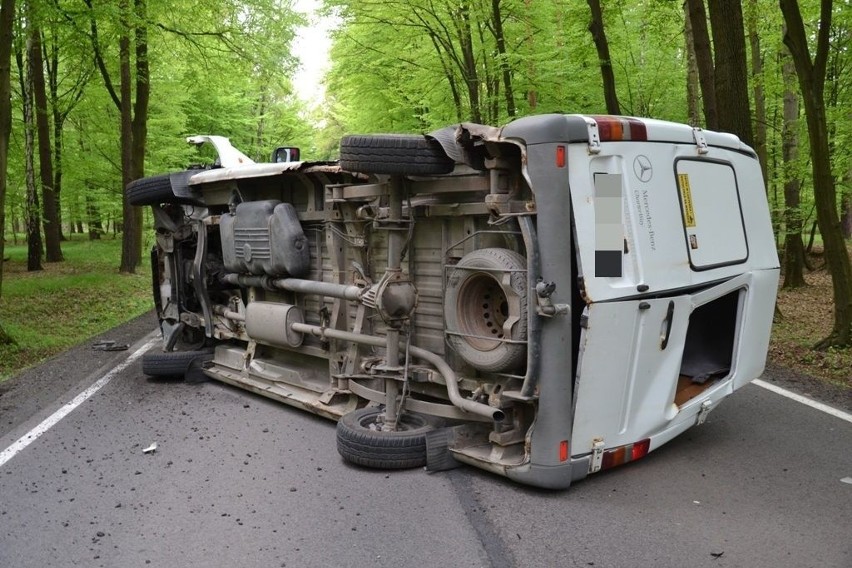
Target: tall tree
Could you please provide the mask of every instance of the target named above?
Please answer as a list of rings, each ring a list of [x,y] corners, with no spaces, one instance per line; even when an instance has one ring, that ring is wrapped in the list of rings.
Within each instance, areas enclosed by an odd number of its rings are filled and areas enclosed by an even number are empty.
[[[834,324],[830,335],[816,345],[818,349],[832,346],[849,346],[852,342],[852,266],[844,241],[837,210],[837,198],[834,178],[832,172],[824,96],[832,14],[832,0],[820,0],[820,16],[815,55],[812,59],[802,16],[797,0],[779,0],[787,30],[784,36],[784,44],[788,47],[796,69],[808,127],[817,221],[823,240],[826,260],[831,273],[834,304]]]
[[[766,108],[766,100],[763,81],[763,57],[758,29],[759,9],[758,0],[749,0],[747,7],[748,36],[751,54],[751,72],[754,102],[755,106],[754,121],[754,147],[759,159],[764,180],[768,180],[768,162]]]
[[[802,183],[796,167],[798,156],[799,107],[796,89],[796,79],[794,66],[785,48],[781,53],[784,82],[782,149],[784,188],[785,221],[784,276],[783,287],[789,289],[805,286],[804,274],[805,252],[802,237],[803,226],[800,197]]]
[[[2,297],[3,268],[5,245],[5,209],[7,185],[8,154],[12,115],[11,92],[11,61],[13,29],[15,14],[15,0],[1,0],[0,5],[0,297]],[[10,339],[0,324],[0,342],[7,343]]]
[[[94,70],[89,51],[85,49],[85,44],[80,47],[74,28],[69,29],[67,23],[60,20],[57,14],[53,14],[44,29],[43,40],[48,89],[49,105],[52,111],[53,143],[52,159],[54,176],[53,189],[57,203],[57,214],[61,237],[62,223],[62,194],[64,167],[64,128],[69,115],[80,102]]]
[[[27,256],[27,271],[38,271],[43,270],[42,263],[43,254],[42,247],[40,206],[35,178],[35,112],[33,98],[33,79],[34,69],[32,53],[32,38],[27,36],[24,45],[17,44],[16,55],[21,87],[21,99],[23,110],[23,121],[25,145],[25,156],[26,210]]]
[[[495,39],[497,55],[502,76],[507,115],[509,117],[514,117],[516,113],[512,75],[512,70],[508,60],[508,54],[506,46],[506,37],[503,24],[503,16],[501,6],[501,0],[491,0],[491,21],[489,27]]]
[[[46,261],[51,262],[58,262],[63,260],[60,242],[61,238],[57,196],[54,191],[54,177],[48,113],[47,95],[42,50],[42,34],[40,20],[34,9],[34,2],[30,0],[28,4],[27,23],[29,54],[31,65],[33,96],[35,107],[35,116],[43,215],[44,239],[46,247]]]
[[[715,78],[714,65],[706,14],[704,0],[686,0],[687,11],[690,22],[696,60],[699,75],[706,128],[715,130],[719,128],[715,84]]]
[[[753,130],[749,105],[748,72],[741,0],[708,0],[708,8],[712,31],[714,51],[714,85],[718,114],[718,128],[723,131],[734,133],[747,144],[754,145]]]
[[[699,92],[700,92],[698,68],[696,59],[695,44],[691,21],[689,14],[688,4],[685,2],[683,6],[685,14],[684,22],[684,30],[687,67],[687,112],[689,124],[696,127],[700,124],[699,111],[700,107],[699,102]]]
[[[142,177],[144,170],[144,157],[147,133],[147,116],[150,90],[147,54],[147,0],[136,0],[132,6],[129,0],[119,0],[119,94],[116,94],[112,79],[107,68],[99,34],[98,25],[91,0],[84,0],[90,11],[90,36],[97,64],[105,86],[120,114],[120,135],[122,188],[135,179]],[[141,262],[142,228],[142,210],[129,204],[124,195],[123,199],[121,272],[134,273]],[[134,85],[132,77],[134,65],[136,74],[136,100],[134,105],[133,96]],[[131,54],[131,38],[135,39],[135,59]]]
[[[620,116],[621,111],[616,92],[615,80],[609,48],[603,20],[603,15],[600,0],[587,0],[591,11],[591,20],[588,29],[591,34],[597,51],[602,78],[604,95],[607,113]]]

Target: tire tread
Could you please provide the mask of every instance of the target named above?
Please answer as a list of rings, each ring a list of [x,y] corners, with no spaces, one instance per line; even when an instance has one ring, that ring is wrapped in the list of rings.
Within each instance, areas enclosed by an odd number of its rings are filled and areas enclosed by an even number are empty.
[[[385,134],[381,135],[352,135],[344,137],[340,144],[340,165],[347,170],[366,173],[408,175],[429,175],[450,173],[454,167],[454,162],[445,153],[438,142],[421,135],[400,135]]]

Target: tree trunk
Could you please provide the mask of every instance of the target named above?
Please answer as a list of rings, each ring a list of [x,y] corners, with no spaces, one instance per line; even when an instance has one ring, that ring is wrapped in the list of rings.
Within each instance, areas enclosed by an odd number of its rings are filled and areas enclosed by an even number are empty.
[[[3,237],[5,230],[5,208],[7,181],[8,150],[12,119],[11,94],[11,61],[15,0],[1,0],[0,5],[0,297],[2,297],[3,263],[5,248],[5,241]],[[5,332],[0,327],[0,334],[6,336]]]
[[[34,111],[32,97],[32,79],[29,58],[24,59],[30,48],[30,41],[28,37],[23,46],[19,43],[15,45],[15,52],[21,96],[25,149],[25,179],[26,189],[24,211],[28,256],[27,264],[29,272],[42,270],[42,243],[40,229],[41,222],[38,195],[36,189],[34,167]]]
[[[17,55],[22,96],[25,149],[26,210],[27,253],[27,271],[42,271],[42,249],[40,209],[35,179],[34,150],[34,124],[35,120],[32,96],[33,86],[32,76],[33,72],[29,56],[25,65],[23,59],[23,55],[20,51]],[[27,37],[25,49],[28,54],[31,49],[31,39]]]
[[[749,105],[748,72],[741,0],[708,0],[708,5],[714,48],[714,83],[716,95],[718,130],[736,134],[742,141],[749,145],[755,145]]]
[[[136,95],[131,126],[132,131],[131,162],[131,179],[135,180],[144,177],[144,171],[147,137],[147,123],[150,94],[150,81],[146,22],[147,18],[147,5],[146,0],[135,0],[134,10],[135,14],[135,87]],[[135,267],[141,266],[142,258],[142,247],[143,211],[142,207],[133,207],[134,219],[136,230],[133,243],[136,261]]]
[[[456,23],[457,32],[463,60],[462,72],[467,88],[470,107],[470,120],[476,123],[482,123],[482,116],[480,100],[480,83],[474,50],[469,9],[467,2],[462,2],[457,12]]]
[[[265,80],[260,88],[260,92],[257,103],[256,111],[257,123],[255,137],[252,143],[252,147],[255,155],[252,157],[257,161],[264,161],[262,154],[264,146],[265,128],[265,121],[269,96],[268,93],[269,87]]]
[[[502,75],[507,114],[510,119],[516,117],[516,106],[515,106],[511,67],[507,59],[506,41],[503,26],[501,8],[501,0],[491,0],[492,9],[493,31],[495,37],[500,67]]]
[[[714,65],[704,4],[704,0],[686,0],[694,44],[694,48],[699,75],[706,128],[713,130],[718,130],[718,114],[716,100]]]
[[[751,52],[751,66],[753,82],[753,95],[755,103],[754,128],[754,147],[759,159],[765,184],[768,177],[767,125],[766,114],[766,104],[764,92],[764,85],[763,62],[757,25],[759,14],[758,0],[749,0],[748,9],[748,29]]]
[[[686,88],[687,96],[687,111],[689,124],[692,126],[700,126],[700,119],[699,115],[700,111],[699,96],[700,90],[698,69],[696,58],[691,21],[689,15],[687,4],[684,2],[684,31],[687,66]]]
[[[87,192],[86,199],[86,221],[88,229],[89,240],[100,240],[101,236],[104,232],[103,225],[99,210],[93,198]]]
[[[128,203],[124,189],[133,179],[132,103],[132,98],[130,42],[130,34],[131,30],[129,0],[122,0],[118,3],[121,14],[121,30],[119,40],[120,94],[120,139],[122,174],[123,215],[122,220],[123,228],[121,261],[119,270],[123,273],[134,273],[141,260],[141,247],[137,248],[137,233],[141,233],[137,220],[137,209]]]
[[[531,56],[527,58],[527,79],[530,84],[526,94],[527,101],[530,113],[535,114],[538,101],[538,93],[534,86],[536,84],[537,74],[535,62],[535,58]],[[528,48],[530,53],[535,53],[535,35],[533,32],[533,27],[528,19],[525,23],[525,30]],[[557,23],[561,24],[563,17],[563,7],[558,5],[556,9],[557,11]],[[525,9],[528,13],[532,7],[532,0],[524,0]],[[562,28],[558,24],[557,29]],[[557,38],[557,46],[559,41]]]
[[[805,286],[804,274],[805,254],[802,236],[803,221],[800,206],[801,181],[796,171],[796,163],[798,156],[798,117],[799,113],[798,98],[795,89],[796,76],[794,66],[787,53],[782,53],[783,63],[782,67],[784,79],[782,151],[784,178],[785,221],[784,286],[786,290]]]
[[[588,29],[592,36],[597,52],[602,77],[604,94],[607,114],[620,115],[621,111],[617,96],[614,74],[604,25],[600,0],[587,0],[591,13],[591,20]]]
[[[783,41],[789,49],[796,68],[808,126],[817,220],[823,239],[826,261],[831,273],[834,305],[834,324],[831,334],[816,345],[817,350],[835,346],[847,346],[852,344],[852,267],[840,227],[836,201],[836,190],[831,168],[827,124],[825,112],[824,90],[832,13],[832,0],[821,0],[821,11],[815,58],[811,60],[808,41],[797,0],[779,0],[787,30]]]
[[[845,188],[842,195],[841,202],[841,229],[845,239],[852,239],[852,168],[850,168],[844,177],[844,184]]]
[[[53,41],[50,47],[50,56],[45,58],[48,62],[47,68],[50,99],[53,122],[53,168],[54,176],[53,189],[57,204],[57,214],[60,230],[60,241],[66,240],[62,232],[62,202],[61,195],[63,171],[63,146],[62,129],[66,114],[61,113],[59,107],[59,79],[58,75],[59,61],[58,49],[55,30],[53,36]],[[82,88],[77,92],[82,93]]]
[[[43,221],[46,250],[46,261],[51,262],[59,262],[63,260],[60,242],[61,229],[58,216],[58,205],[56,195],[53,190],[54,182],[47,103],[46,86],[44,76],[44,66],[42,54],[41,30],[36,17],[32,14],[32,3],[30,3],[28,30],[28,56],[30,60],[38,139],[39,169],[42,194]]]
[[[124,273],[133,273],[141,263],[142,226],[142,210],[129,204],[123,190],[129,182],[141,176],[144,169],[144,156],[147,131],[147,112],[149,92],[146,27],[146,5],[144,0],[137,0],[131,10],[130,0],[120,0],[118,8],[120,15],[119,53],[120,93],[116,93],[103,57],[99,43],[97,21],[94,15],[92,0],[83,0],[89,10],[91,40],[96,62],[107,91],[120,113],[120,142],[123,204],[122,211],[122,252],[119,270]],[[142,88],[142,92],[137,94],[136,111],[143,111],[140,117],[134,122],[133,111],[131,65],[131,32],[136,36],[136,55],[137,89]],[[134,141],[134,130],[140,139]]]

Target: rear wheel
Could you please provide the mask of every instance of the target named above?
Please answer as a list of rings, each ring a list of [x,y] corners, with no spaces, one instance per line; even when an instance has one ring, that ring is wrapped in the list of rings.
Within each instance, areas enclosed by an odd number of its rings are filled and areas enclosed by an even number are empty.
[[[426,433],[434,429],[434,425],[423,415],[407,412],[399,416],[396,431],[381,431],[382,409],[371,407],[353,411],[344,415],[339,421],[337,427],[337,446],[339,454],[346,460],[360,466],[379,469],[403,469],[421,467],[426,464]]]
[[[398,175],[429,175],[450,173],[454,167],[454,161],[446,155],[439,143],[422,135],[353,135],[344,137],[340,143],[340,164],[344,169],[355,172]]]

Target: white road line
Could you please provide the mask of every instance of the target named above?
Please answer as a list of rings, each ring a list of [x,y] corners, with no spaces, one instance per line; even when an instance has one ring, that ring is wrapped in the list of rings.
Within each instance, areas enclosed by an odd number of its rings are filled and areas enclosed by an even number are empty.
[[[846,421],[852,423],[852,415],[843,411],[792,392],[756,378],[752,383],[763,388],[785,397]]]
[[[158,341],[159,337],[155,336],[130,355],[127,359],[107,373],[92,385],[82,392],[11,445],[0,453],[0,467],[40,437],[75,409],[105,386],[119,373],[129,366]]]

